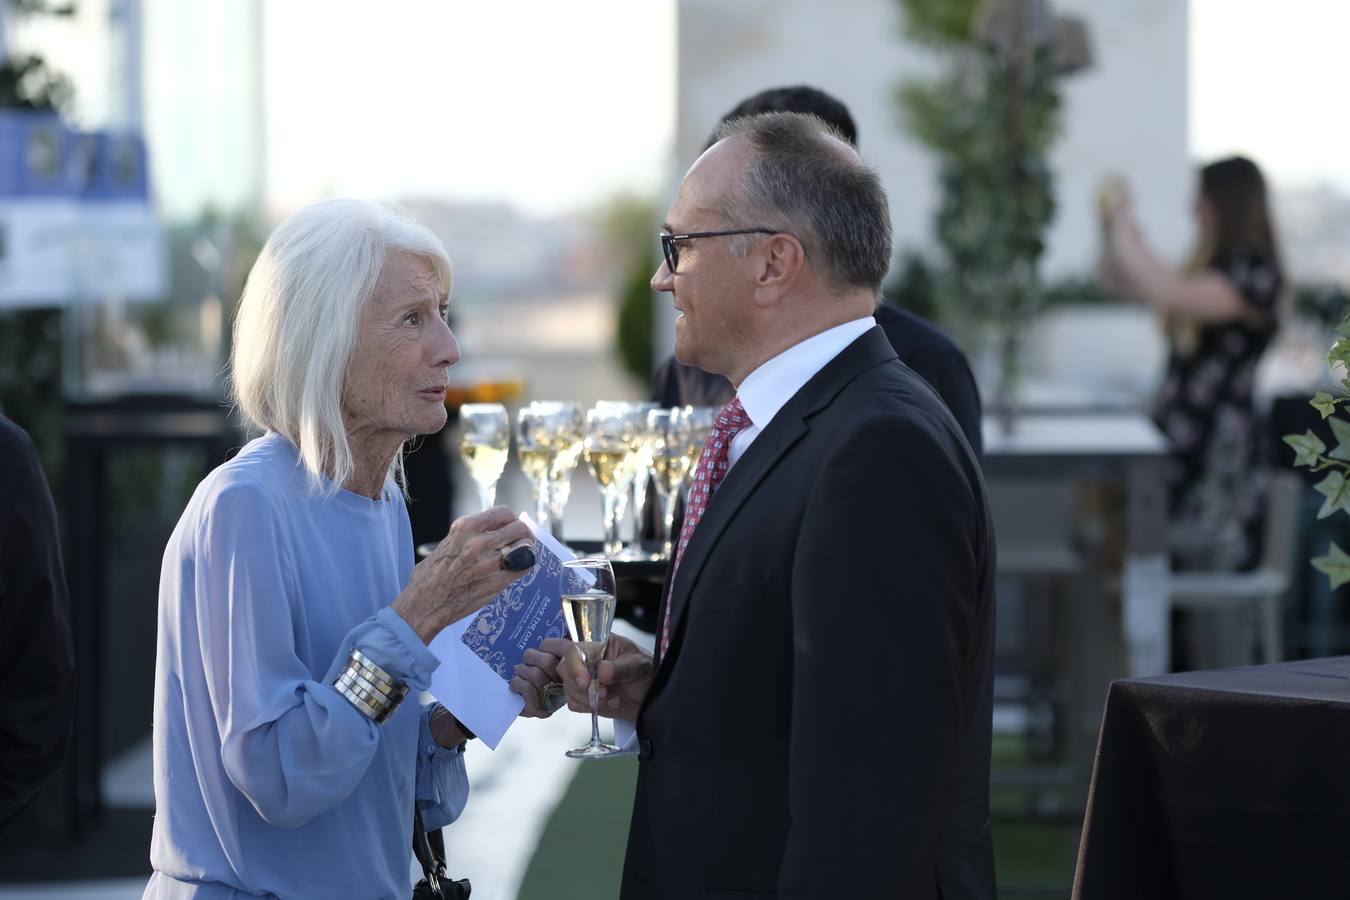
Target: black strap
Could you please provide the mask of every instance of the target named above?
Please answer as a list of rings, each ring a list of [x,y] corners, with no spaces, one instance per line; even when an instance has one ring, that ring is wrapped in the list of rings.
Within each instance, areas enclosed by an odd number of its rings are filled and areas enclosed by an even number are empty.
[[[471,892],[471,885],[468,879],[449,881],[445,872],[445,855],[443,835],[440,830],[428,832],[424,825],[419,809],[414,808],[413,851],[423,870],[423,880],[414,887],[414,900],[468,900]]]

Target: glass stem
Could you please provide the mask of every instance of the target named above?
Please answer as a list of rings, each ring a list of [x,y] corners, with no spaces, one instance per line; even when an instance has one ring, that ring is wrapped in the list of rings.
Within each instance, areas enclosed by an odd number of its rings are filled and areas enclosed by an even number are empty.
[[[493,507],[495,503],[495,499],[496,481],[479,485],[480,495],[483,511]]]
[[[620,514],[619,509],[620,493],[616,486],[612,485],[604,491],[604,551],[606,555],[613,556],[618,554],[622,548],[619,532],[620,522]]]
[[[588,690],[588,696],[590,701],[592,730],[591,745],[596,746],[601,744],[598,721],[598,706],[599,700],[597,676],[597,666],[593,665],[588,667],[590,676],[590,682]]]
[[[673,551],[673,528],[676,503],[679,495],[677,490],[661,495],[662,509],[662,532],[660,536],[663,543],[663,554],[669,559]]]
[[[547,472],[539,478],[537,488],[536,519],[541,526],[551,534],[554,530],[550,510],[550,481]]]
[[[641,473],[634,479],[631,507],[633,511],[633,546],[640,546],[642,535],[643,521],[642,521],[645,508],[647,478],[643,476],[646,473]]]

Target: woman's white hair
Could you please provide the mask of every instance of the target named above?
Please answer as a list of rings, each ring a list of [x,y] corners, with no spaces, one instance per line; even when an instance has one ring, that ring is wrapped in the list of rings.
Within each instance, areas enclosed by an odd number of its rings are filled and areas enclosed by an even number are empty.
[[[311,204],[292,215],[272,233],[252,269],[236,311],[231,358],[231,399],[252,425],[287,436],[297,447],[314,493],[332,495],[353,476],[353,458],[342,416],[342,399],[363,308],[373,294],[384,263],[392,251],[407,251],[431,262],[447,298],[452,288],[451,263],[441,242],[425,228],[402,214],[380,205],[353,199],[337,199]],[[401,451],[391,464],[390,475],[401,472]]]

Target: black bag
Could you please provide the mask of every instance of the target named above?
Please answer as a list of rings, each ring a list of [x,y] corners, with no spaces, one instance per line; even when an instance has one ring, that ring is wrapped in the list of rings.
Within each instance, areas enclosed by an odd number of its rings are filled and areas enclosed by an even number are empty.
[[[428,833],[424,826],[419,810],[414,811],[413,850],[423,870],[424,876],[414,887],[412,900],[468,900],[471,893],[471,885],[468,879],[449,881],[445,873],[445,858],[443,838],[441,832]]]

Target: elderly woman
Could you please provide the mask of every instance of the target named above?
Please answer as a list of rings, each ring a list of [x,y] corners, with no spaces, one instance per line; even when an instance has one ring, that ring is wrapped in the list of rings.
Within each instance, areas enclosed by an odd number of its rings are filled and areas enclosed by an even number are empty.
[[[528,536],[528,529],[503,507],[458,520],[433,554],[415,567],[409,524],[399,485],[401,447],[409,437],[442,429],[447,370],[460,354],[444,316],[451,285],[450,260],[427,230],[376,205],[339,199],[300,210],[273,233],[252,271],[238,309],[232,357],[233,390],[239,409],[263,434],[202,481],[166,547],[161,577],[154,724],[155,817],[147,897],[408,898],[414,807],[431,830],[455,820],[468,797],[461,750],[466,736],[449,712],[404,698],[426,688],[437,661],[426,645],[442,628],[472,612],[519,576],[501,568],[499,548]]]

